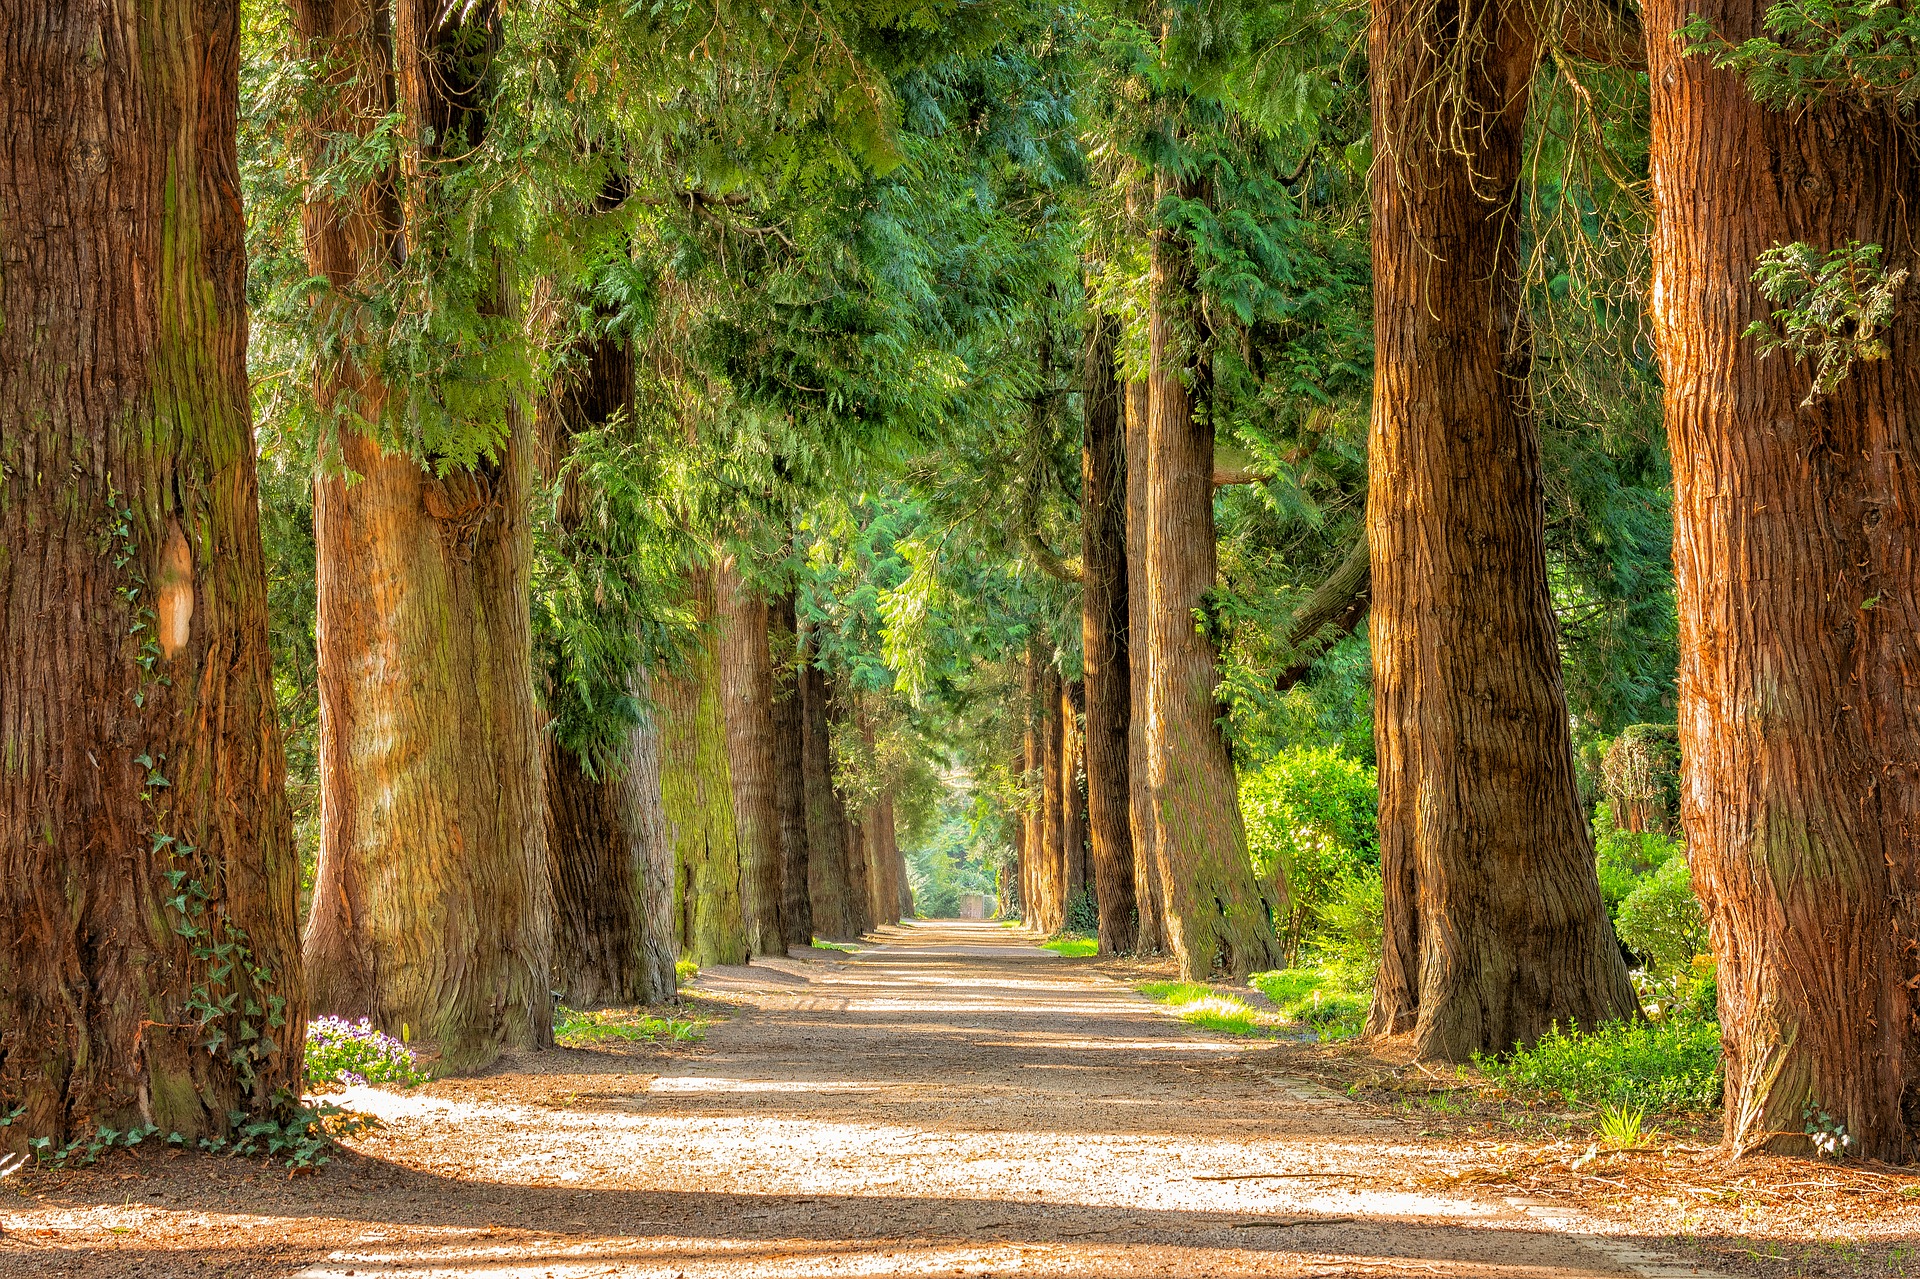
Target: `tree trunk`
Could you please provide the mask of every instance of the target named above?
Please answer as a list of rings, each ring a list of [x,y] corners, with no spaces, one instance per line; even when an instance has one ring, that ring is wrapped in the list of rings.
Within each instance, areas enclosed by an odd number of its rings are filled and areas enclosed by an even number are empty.
[[[814,930],[809,878],[809,858],[801,696],[794,597],[790,591],[770,605],[770,648],[773,658],[774,687],[773,710],[775,784],[783,855],[783,919],[788,946],[809,947]]]
[[[1063,745],[1061,714],[1062,694],[1060,673],[1050,660],[1041,660],[1039,680],[1038,728],[1040,757],[1040,839],[1038,924],[1049,936],[1064,927],[1066,891],[1065,809],[1062,785]]]
[[[1823,252],[1857,242],[1884,246],[1883,266],[1914,269],[1913,207],[1920,202],[1920,172],[1908,126],[1879,111],[1827,102],[1782,113],[1759,108],[1735,74],[1683,57],[1671,33],[1697,11],[1734,44],[1759,35],[1765,5],[1726,0],[1686,6],[1663,0],[1645,10],[1653,90],[1654,298],[1675,489],[1683,823],[1718,967],[1725,1070],[1726,1149],[1806,1152],[1807,1107],[1845,1126],[1853,1154],[1902,1164],[1920,1154],[1920,708],[1913,696],[1919,492],[1912,465],[1919,453],[1920,353],[1912,282],[1886,335],[1888,358],[1858,363],[1834,391],[1801,408],[1811,372],[1780,355],[1763,361],[1742,332],[1772,309],[1750,281],[1758,255],[1775,244],[1803,242]]]
[[[1599,895],[1591,836],[1577,795],[1544,554],[1542,475],[1527,394],[1529,348],[1515,257],[1518,229],[1512,214],[1530,81],[1538,56],[1524,7],[1508,3],[1471,11],[1471,33],[1451,32],[1445,13],[1404,0],[1375,0],[1371,36],[1377,165],[1373,175],[1376,363],[1367,512],[1373,587],[1372,631],[1386,940],[1369,1027],[1376,1033],[1413,1032],[1417,1054],[1457,1060],[1531,1041],[1553,1024],[1590,1026],[1638,1008]],[[1441,52],[1463,38],[1476,43],[1466,71],[1443,69]]]
[[[858,937],[857,916],[850,897],[846,830],[833,784],[833,762],[828,714],[827,674],[812,663],[807,636],[802,632],[799,677],[802,715],[804,779],[808,851],[808,883],[815,931],[831,939],[846,940]]]
[[[1061,774],[1063,843],[1065,893],[1069,897],[1093,890],[1089,864],[1088,829],[1084,787],[1084,741],[1080,725],[1084,701],[1084,689],[1081,681],[1062,681],[1061,712],[1062,761]]]
[[[774,757],[773,680],[769,639],[769,611],[766,601],[745,586],[733,557],[726,557],[716,571],[720,617],[720,670],[725,702],[727,743],[740,852],[742,910],[749,954],[785,954],[786,938],[782,916],[784,863]]]
[[[1128,638],[1127,480],[1123,449],[1122,402],[1117,355],[1117,323],[1112,316],[1096,312],[1089,333],[1083,376],[1085,395],[1082,471],[1082,614],[1087,804],[1093,875],[1099,920],[1099,954],[1113,955],[1132,950],[1136,941],[1134,853],[1130,827],[1129,763],[1130,685]]]
[[[352,428],[340,430],[340,467],[315,477],[320,717],[321,844],[305,945],[315,1010],[370,1018],[387,1030],[412,1029],[436,1071],[482,1069],[506,1046],[536,1046],[550,1041],[551,904],[541,806],[541,754],[531,675],[529,600],[531,449],[523,422],[512,419],[491,461],[439,475]],[[410,237],[424,247],[433,237],[422,225],[440,152],[476,143],[487,60],[462,42],[491,43],[497,18],[489,4],[438,27],[417,0],[393,8],[394,106],[402,121],[402,165],[409,193],[398,236],[375,189],[340,204],[309,203],[303,215],[310,264],[344,294]],[[301,3],[294,13],[302,37],[348,59],[349,100],[373,106],[383,94],[383,13]],[[322,401],[388,421],[401,414],[385,401],[408,390],[375,386],[345,361],[321,372]]]
[[[629,733],[620,771],[589,778],[576,756],[548,737],[546,771],[546,830],[555,905],[554,952],[555,985],[570,1006],[583,1009],[611,1004],[670,1002],[675,993],[672,909],[672,851],[663,818],[658,730],[651,717]]]
[[[1182,350],[1174,334],[1203,332],[1190,248],[1158,229],[1152,241],[1146,555],[1149,673],[1148,766],[1153,804],[1155,855],[1165,896],[1163,924],[1167,948],[1178,957],[1183,978],[1195,981],[1219,972],[1238,976],[1282,962],[1273,927],[1277,904],[1266,901],[1252,871],[1231,756],[1216,722],[1224,713],[1215,700],[1219,663],[1214,640],[1194,619],[1214,584],[1216,555],[1213,509],[1213,427],[1206,407],[1211,369],[1203,352]],[[1187,199],[1204,198],[1204,188],[1192,184],[1180,192]]]
[[[1154,841],[1153,807],[1148,764],[1148,709],[1150,693],[1151,649],[1148,636],[1146,527],[1147,490],[1151,459],[1148,443],[1149,403],[1148,384],[1143,380],[1126,383],[1125,426],[1126,559],[1128,679],[1127,777],[1128,781],[1128,828],[1133,850],[1133,877],[1136,913],[1134,951],[1142,955],[1164,951],[1165,898]]]
[[[245,249],[236,160],[238,5],[214,0],[162,8],[0,1],[0,62],[8,111],[0,120],[0,262],[0,829],[0,1104],[25,1106],[0,1144],[19,1151],[28,1136],[66,1141],[144,1122],[192,1137],[229,1132],[229,1110],[261,1115],[300,1087],[305,1006],[294,917],[297,873],[268,653],[266,599],[246,370]]]
[[[712,624],[716,608],[714,576],[710,569],[689,572],[690,601],[702,626],[700,643],[681,670],[657,678],[655,688],[661,728],[662,794],[668,837],[674,850],[678,938],[681,952],[701,966],[745,963],[749,955],[741,904],[741,859],[735,817],[724,700],[719,681],[718,637]]]

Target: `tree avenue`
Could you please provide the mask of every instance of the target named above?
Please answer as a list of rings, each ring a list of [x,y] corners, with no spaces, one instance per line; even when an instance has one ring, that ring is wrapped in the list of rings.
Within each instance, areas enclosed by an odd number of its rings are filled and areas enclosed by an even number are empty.
[[[1177,3],[779,6],[395,0],[0,0],[0,1052],[0,1147],[56,1160],[101,1129],[215,1139],[262,1124],[320,1141],[302,1089],[331,1083],[309,1017],[365,1018],[430,1074],[458,1074],[676,1012],[690,968],[846,961],[914,916],[1001,917],[1062,954],[1195,983],[1257,983],[1298,1030],[1497,1074],[1534,1051],[1696,1053],[1691,1085],[1724,1092],[1725,1150],[1909,1161],[1920,1154],[1920,729],[1913,700],[1915,481],[1913,21],[1877,3],[1648,5]],[[1635,1081],[1608,1067],[1610,1122],[1625,1126]]]

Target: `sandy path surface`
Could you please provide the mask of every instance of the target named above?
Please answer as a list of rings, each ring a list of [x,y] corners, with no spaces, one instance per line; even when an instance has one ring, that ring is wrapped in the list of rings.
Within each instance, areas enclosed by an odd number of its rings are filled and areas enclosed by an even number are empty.
[[[320,1176],[295,1179],[261,1165],[167,1154],[25,1183],[0,1213],[0,1275],[403,1277],[410,1279],[574,1279],[601,1275],[666,1277],[1047,1275],[1052,1276],[1481,1276],[1515,1279],[1702,1273],[1613,1252],[1501,1199],[1407,1191],[1409,1168],[1441,1168],[1451,1155],[1421,1143],[1414,1124],[1379,1116],[1283,1072],[1273,1047],[1196,1031],[1084,963],[1061,960],[1000,925],[926,921],[883,930],[858,953],[768,961],[702,973],[698,986],[740,1008],[697,1044],[643,1054],[560,1050],[521,1057],[492,1074],[404,1093],[356,1088],[346,1102],[384,1121]]]

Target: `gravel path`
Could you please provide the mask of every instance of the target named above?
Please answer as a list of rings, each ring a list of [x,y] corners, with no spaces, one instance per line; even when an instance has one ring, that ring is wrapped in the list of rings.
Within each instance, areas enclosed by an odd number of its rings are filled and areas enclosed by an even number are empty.
[[[1421,1143],[1412,1125],[1377,1116],[1279,1070],[1273,1048],[1196,1031],[1085,963],[1059,959],[998,924],[924,921],[883,930],[856,954],[823,953],[701,973],[697,989],[739,1007],[699,1044],[637,1051],[558,1050],[523,1056],[487,1075],[402,1093],[353,1089],[347,1104],[379,1114],[384,1124],[319,1176],[295,1179],[259,1166],[167,1154],[26,1183],[1,1217],[0,1274],[111,1279],[138,1275],[405,1276],[411,1279],[574,1279],[602,1275],[667,1277],[1047,1275],[1056,1276],[1483,1276],[1516,1279],[1697,1273],[1613,1254],[1506,1201],[1404,1191],[1411,1170],[1440,1168],[1450,1155]]]

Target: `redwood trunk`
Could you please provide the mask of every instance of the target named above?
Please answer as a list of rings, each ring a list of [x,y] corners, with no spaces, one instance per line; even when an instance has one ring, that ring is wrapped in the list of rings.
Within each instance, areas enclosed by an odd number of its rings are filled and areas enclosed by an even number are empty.
[[[799,678],[802,711],[804,783],[808,851],[808,883],[815,931],[831,939],[847,940],[858,937],[857,915],[850,894],[846,828],[833,784],[833,764],[828,713],[828,687],[825,673],[813,664],[803,632]]]
[[[1130,685],[1128,646],[1128,566],[1126,536],[1126,471],[1123,452],[1122,397],[1117,364],[1117,321],[1101,312],[1093,317],[1083,371],[1085,395],[1082,471],[1082,623],[1084,680],[1086,797],[1094,887],[1098,905],[1100,954],[1113,955],[1132,950],[1136,941],[1134,853],[1130,825],[1129,765]]]
[[[1386,935],[1369,1028],[1378,1034],[1411,1031],[1417,1054],[1457,1060],[1531,1041],[1554,1024],[1588,1026],[1638,1010],[1599,894],[1591,836],[1577,797],[1543,546],[1544,515],[1539,453],[1527,399],[1528,356],[1512,209],[1531,77],[1538,57],[1523,5],[1489,5],[1466,13],[1470,33],[1451,31],[1446,13],[1403,0],[1374,0],[1371,34],[1376,165],[1373,178],[1376,364],[1367,513],[1373,574],[1372,635]],[[1476,49],[1456,86],[1437,52],[1464,38]]]
[[[773,654],[774,680],[773,720],[776,797],[783,855],[783,918],[788,946],[810,946],[814,927],[809,881],[809,860],[801,698],[794,597],[790,591],[770,605],[770,648]]]
[[[0,0],[0,261],[5,263],[0,299],[0,1110],[23,1106],[0,1145],[19,1151],[30,1136],[65,1142],[145,1122],[192,1137],[229,1132],[231,1110],[259,1116],[300,1089],[305,1006],[294,919],[297,872],[268,653],[266,599],[246,371],[245,250],[236,156],[239,5],[219,0],[151,6]]]
[[[1916,268],[1912,215],[1920,199],[1920,172],[1908,126],[1881,112],[1826,103],[1781,114],[1757,107],[1736,75],[1681,56],[1671,33],[1697,11],[1735,44],[1758,35],[1765,5],[1719,0],[1696,6],[1662,0],[1645,10],[1653,88],[1654,295],[1675,486],[1676,582],[1679,611],[1683,824],[1719,970],[1727,1150],[1806,1151],[1806,1106],[1844,1125],[1855,1154],[1901,1164],[1920,1154],[1920,704],[1914,700],[1914,636],[1920,629],[1916,584],[1920,378],[1914,284],[1909,281],[1882,360],[1857,364],[1836,390],[1802,409],[1811,371],[1778,354],[1762,361],[1742,331],[1771,310],[1750,279],[1757,256],[1777,243],[1804,242],[1823,252],[1857,242],[1884,246],[1883,266]]]
[[[1155,855],[1163,890],[1165,942],[1187,980],[1273,968],[1283,959],[1272,925],[1279,904],[1265,900],[1252,872],[1231,757],[1217,723],[1224,713],[1214,697],[1219,678],[1217,646],[1194,618],[1215,582],[1216,552],[1213,507],[1213,427],[1206,406],[1211,368],[1203,351],[1182,348],[1203,331],[1191,250],[1165,230],[1156,230],[1152,242],[1146,554],[1149,671],[1148,772],[1152,795]],[[1182,190],[1188,200],[1205,197],[1202,186]]]
[[[755,955],[785,954],[786,938],[782,916],[784,859],[776,781],[773,705],[774,686],[769,641],[769,611],[766,601],[742,582],[735,560],[728,556],[716,570],[721,618],[720,671],[725,703],[727,743],[740,854],[742,912],[748,950]]]
[[[1151,650],[1148,637],[1146,528],[1147,488],[1151,459],[1148,447],[1149,398],[1147,382],[1138,380],[1126,383],[1125,417],[1126,565],[1129,716],[1127,734],[1128,824],[1133,851],[1133,877],[1137,917],[1134,952],[1149,955],[1165,950],[1164,929],[1165,898],[1154,841],[1153,807],[1148,764],[1148,708],[1150,696]]]
[[[688,573],[690,602],[702,626],[700,641],[681,668],[654,681],[661,735],[662,798],[668,838],[674,851],[676,927],[681,952],[701,966],[745,963],[748,957],[747,936],[741,905],[741,860],[733,803],[727,727],[719,674],[718,637],[712,624],[716,607],[713,571],[698,570]]]

